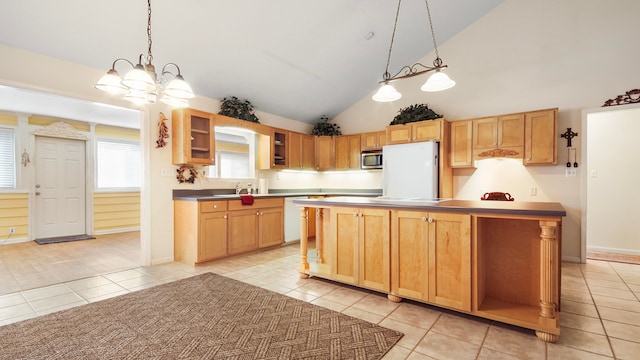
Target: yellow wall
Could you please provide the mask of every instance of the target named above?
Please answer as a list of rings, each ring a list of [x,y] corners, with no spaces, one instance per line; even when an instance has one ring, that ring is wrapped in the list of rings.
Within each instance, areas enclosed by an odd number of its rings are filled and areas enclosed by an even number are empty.
[[[94,193],[94,233],[100,233],[109,232],[120,229],[140,228],[140,192],[109,192],[107,193]]]
[[[54,123],[62,121],[69,124],[74,128],[79,131],[83,131],[88,132],[90,131],[90,127],[88,123],[65,119],[53,117],[37,115],[29,117],[29,124],[32,125],[46,126]]]
[[[97,125],[95,129],[95,135],[98,137],[115,138],[124,140],[139,141],[140,139],[140,131],[137,129],[131,129],[101,125]]]
[[[15,126],[17,126],[17,119],[15,116],[11,115],[4,114],[0,114],[0,125]]]
[[[9,227],[15,227],[15,233],[10,236],[11,239],[16,238],[26,238],[28,235],[28,194],[0,194],[0,243],[9,237]]]

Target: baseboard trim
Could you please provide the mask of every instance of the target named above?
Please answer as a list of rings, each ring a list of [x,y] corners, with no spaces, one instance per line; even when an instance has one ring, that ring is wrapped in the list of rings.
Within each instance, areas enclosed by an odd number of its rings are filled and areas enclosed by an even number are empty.
[[[587,248],[587,252],[607,253],[616,254],[629,255],[636,256],[640,256],[640,251],[636,250],[629,249],[611,248],[606,247],[588,246]]]
[[[20,243],[28,242],[30,241],[28,238],[24,237],[20,238],[14,238],[4,239],[0,239],[0,245],[6,245]]]
[[[138,231],[140,231],[140,227],[132,227],[130,228],[126,228],[112,229],[106,230],[94,231],[94,235],[104,235],[120,233]]]

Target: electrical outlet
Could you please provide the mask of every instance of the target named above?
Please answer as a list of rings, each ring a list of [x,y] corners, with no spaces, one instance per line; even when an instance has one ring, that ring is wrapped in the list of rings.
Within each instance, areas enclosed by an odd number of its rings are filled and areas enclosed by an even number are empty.
[[[15,227],[10,227],[9,230],[9,234],[14,234],[15,232]]]
[[[529,195],[532,196],[536,196],[537,194],[537,187],[533,186],[531,186],[529,190]]]
[[[576,177],[577,175],[577,170],[574,168],[568,168],[567,167],[565,176],[568,177]]]

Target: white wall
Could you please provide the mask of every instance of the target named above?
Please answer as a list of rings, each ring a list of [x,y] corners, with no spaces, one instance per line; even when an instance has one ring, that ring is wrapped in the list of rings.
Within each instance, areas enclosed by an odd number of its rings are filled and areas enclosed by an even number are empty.
[[[603,1],[599,0],[542,0],[536,1],[506,0],[499,6],[439,47],[440,56],[449,67],[446,71],[458,84],[452,89],[437,93],[425,93],[418,90],[427,77],[421,76],[400,81],[394,84],[404,97],[393,103],[376,103],[366,96],[334,119],[345,133],[383,129],[401,108],[416,103],[426,103],[435,111],[444,115],[449,121],[555,107],[559,108],[559,133],[563,132],[569,127],[581,133],[581,109],[601,106],[605,101],[638,86],[640,47],[632,45],[637,43],[637,16],[640,12],[640,1],[632,0]],[[510,192],[519,200],[561,202],[568,212],[563,224],[563,259],[576,261],[580,260],[580,220],[581,216],[580,177],[583,167],[578,167],[578,177],[565,178],[566,140],[558,139],[558,166],[516,168],[512,170],[504,164],[494,166],[493,170],[484,166],[474,171],[454,170],[454,194],[460,198],[476,199],[487,189]],[[430,65],[434,57],[433,52],[419,61]],[[536,186],[539,194],[535,197],[528,196],[530,186]],[[580,159],[580,137],[573,141]]]
[[[588,145],[587,155],[588,163],[586,170],[586,238],[588,250],[640,255],[640,242],[638,242],[638,214],[640,214],[640,192],[638,188],[638,179],[640,179],[640,163],[634,157],[634,146],[640,133],[640,107],[626,109],[617,109],[613,108],[609,111],[590,113],[587,117],[586,133]]]

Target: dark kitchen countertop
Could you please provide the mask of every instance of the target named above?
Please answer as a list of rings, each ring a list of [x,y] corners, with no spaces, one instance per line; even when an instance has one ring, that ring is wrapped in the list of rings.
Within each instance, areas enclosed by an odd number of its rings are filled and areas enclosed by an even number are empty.
[[[342,196],[344,197],[332,197],[321,199],[295,199],[293,203],[300,206],[317,207],[328,207],[339,206],[417,210],[475,213],[507,214],[512,215],[539,216],[551,217],[566,216],[566,212],[560,203],[554,202],[483,201],[462,200],[448,199],[431,200],[423,199],[389,199]]]
[[[252,194],[255,198],[284,197],[319,196],[339,196],[362,197],[377,197],[382,194],[382,190],[378,189],[328,189],[315,188],[311,189],[271,189],[268,194]],[[225,189],[221,190],[217,189],[185,190],[173,190],[173,200],[190,200],[195,201],[218,200],[227,200],[240,199],[240,195],[229,193],[230,189]]]

